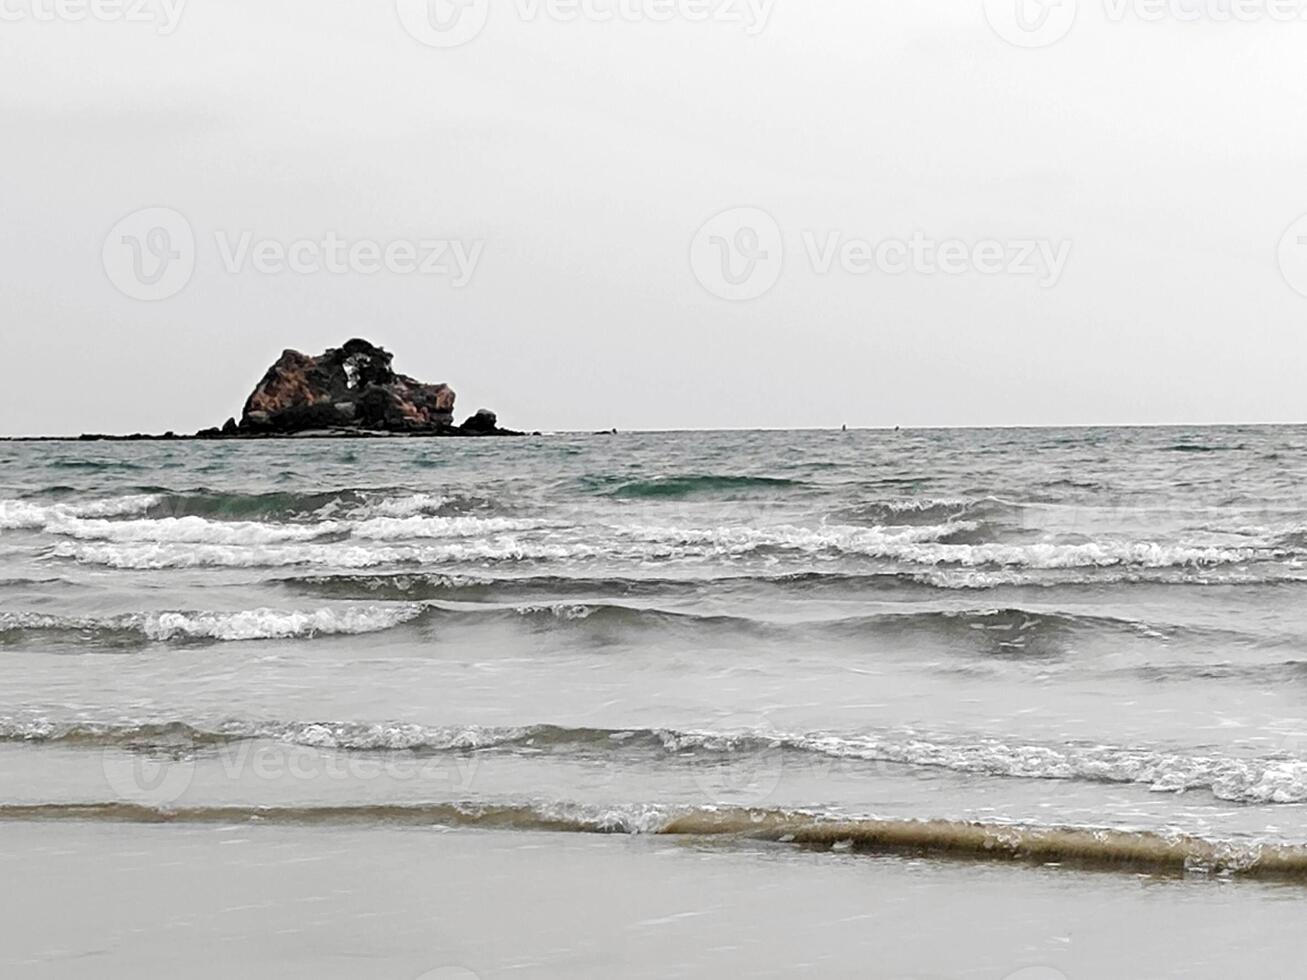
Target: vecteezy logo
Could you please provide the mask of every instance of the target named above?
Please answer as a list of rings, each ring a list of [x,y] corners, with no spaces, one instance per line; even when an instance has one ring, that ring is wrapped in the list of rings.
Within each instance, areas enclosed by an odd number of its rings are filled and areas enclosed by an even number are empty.
[[[195,771],[194,748],[190,738],[184,737],[174,744],[134,750],[117,746],[106,748],[102,756],[102,768],[108,785],[116,794],[119,801],[157,807],[167,807],[177,802],[190,787]]]
[[[401,23],[409,34],[420,42],[431,47],[446,48],[458,47],[473,40],[484,30],[489,18],[490,0],[396,0],[397,12]]]
[[[727,210],[710,219],[700,228],[691,245],[690,262],[696,278],[711,293],[726,300],[741,301],[756,299],[770,290],[779,279],[783,266],[783,236],[779,225],[771,215],[758,208],[740,207]]]
[[[1281,272],[1285,280],[1293,290],[1303,296],[1307,296],[1307,215],[1303,215],[1288,228],[1280,240],[1278,251],[1278,259]]]
[[[1078,0],[984,0],[984,11],[991,28],[1003,39],[1016,46],[1030,48],[1048,46],[1062,39],[1073,27],[1077,14]]]
[[[759,716],[739,715],[724,719],[716,725],[717,733],[692,736],[697,744],[692,747],[693,779],[710,803],[721,803],[749,807],[762,805],[772,799],[781,783],[784,767],[784,746],[766,718]]]
[[[110,231],[104,242],[102,255],[103,267],[111,283],[127,297],[144,301],[157,301],[176,295],[188,284],[194,271],[196,255],[194,232],[189,222],[179,211],[162,207],[152,207],[136,211],[120,220]]]

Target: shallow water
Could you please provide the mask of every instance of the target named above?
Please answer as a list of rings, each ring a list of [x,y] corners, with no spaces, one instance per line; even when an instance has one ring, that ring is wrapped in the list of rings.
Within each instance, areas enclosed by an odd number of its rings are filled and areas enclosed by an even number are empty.
[[[880,826],[911,821],[968,821],[1025,844],[980,849],[992,859],[1025,861],[1047,827],[1108,840],[1091,864],[1159,875],[1257,874],[1307,843],[1307,727],[1302,706],[1307,673],[1307,507],[1298,491],[1307,472],[1307,428],[1262,428],[646,434],[487,440],[213,443],[0,443],[0,819],[0,841],[38,823],[80,841],[86,828],[169,818],[200,823],[154,830],[193,841],[222,823],[348,824],[356,835],[398,824],[484,827],[487,813],[517,814],[495,825],[511,837],[548,829],[650,834],[731,816],[712,844],[744,865],[779,845],[756,842],[758,827]],[[866,852],[957,854],[936,832],[898,846],[861,830],[833,843]],[[1139,866],[1138,854],[1157,845],[1188,856]]]

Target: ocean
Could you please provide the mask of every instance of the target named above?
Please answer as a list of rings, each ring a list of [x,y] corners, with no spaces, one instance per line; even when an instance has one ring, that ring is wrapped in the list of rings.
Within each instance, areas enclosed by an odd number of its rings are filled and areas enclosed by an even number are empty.
[[[25,884],[0,896],[0,976],[264,976],[425,978],[792,975],[1066,980],[1106,976],[1298,976],[1293,934],[1307,883],[1307,498],[1307,427],[1216,427],[555,435],[536,438],[0,443],[0,875]]]

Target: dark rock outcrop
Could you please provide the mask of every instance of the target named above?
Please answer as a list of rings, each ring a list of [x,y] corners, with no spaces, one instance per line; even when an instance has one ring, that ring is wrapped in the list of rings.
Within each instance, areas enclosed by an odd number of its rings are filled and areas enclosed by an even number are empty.
[[[472,416],[463,422],[460,428],[463,432],[472,435],[481,435],[494,434],[499,431],[497,421],[497,417],[495,413],[486,409],[480,409]]]
[[[239,423],[231,417],[221,426],[203,429],[193,435],[135,433],[128,435],[85,433],[74,438],[80,441],[143,441],[256,439],[298,436],[338,438],[413,436],[521,436],[527,433],[499,428],[496,413],[483,408],[457,427],[452,420],[456,393],[445,384],[426,384],[392,371],[393,354],[362,339],[352,339],[340,348],[329,349],[315,358],[288,348],[268,370],[246,401]],[[39,437],[0,437],[0,441],[59,441],[75,437],[43,436]]]
[[[222,427],[202,430],[194,437],[204,439],[277,437],[304,434],[364,437],[374,435],[467,436],[522,435],[499,427],[495,413],[483,409],[457,427],[453,420],[455,393],[448,385],[423,383],[392,370],[393,354],[362,339],[352,339],[341,347],[330,349],[315,357],[288,348],[264,375],[247,399],[239,422],[230,417]]]
[[[381,432],[436,434],[453,427],[454,391],[445,384],[426,384],[396,373],[391,366],[393,354],[364,340],[355,339],[315,357],[289,349],[272,365],[246,401],[237,432],[244,434],[290,434],[304,431],[349,428]]]

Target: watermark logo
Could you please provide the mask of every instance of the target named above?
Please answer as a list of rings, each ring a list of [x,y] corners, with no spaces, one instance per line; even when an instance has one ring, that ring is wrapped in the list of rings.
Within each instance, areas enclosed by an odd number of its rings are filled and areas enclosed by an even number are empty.
[[[1104,12],[1111,23],[1121,23],[1129,19],[1147,23],[1170,21],[1182,23],[1252,23],[1269,21],[1280,23],[1302,21],[1307,14],[1307,9],[1302,0],[1103,0]]]
[[[524,24],[547,21],[558,24],[588,23],[657,24],[672,22],[709,23],[742,27],[746,37],[761,35],[769,23],[775,0],[514,0],[500,7]],[[423,44],[438,48],[455,48],[471,42],[483,32],[489,20],[490,0],[396,0],[399,19],[407,33]]]
[[[709,22],[743,27],[745,35],[754,38],[764,31],[770,19],[775,0],[515,0],[516,13],[521,20],[531,22],[546,19],[561,23],[584,21],[595,23],[666,23],[678,20],[695,23]]]
[[[269,783],[314,783],[359,785],[378,782],[395,783],[419,783],[440,787],[443,794],[469,793],[481,764],[473,752],[454,751],[429,753],[418,750],[355,751],[345,748],[242,739],[209,750],[203,755],[209,776],[231,785]],[[196,775],[199,756],[193,739],[184,732],[169,732],[162,740],[107,747],[102,756],[102,771],[117,800],[160,808],[172,806],[186,794]],[[302,736],[311,739],[322,735],[309,727]]]
[[[693,755],[693,779],[710,802],[746,806],[758,806],[771,800],[780,785],[784,770],[784,745],[766,717],[755,715],[736,715],[724,718],[714,726],[716,733],[693,736],[696,744],[690,749]]]
[[[1307,763],[1307,730],[1292,730],[1277,733],[1277,737],[1274,755],[1283,760]]]
[[[131,298],[144,301],[158,301],[177,295],[189,282],[195,269],[196,249],[194,232],[186,217],[174,209],[163,207],[150,207],[133,212],[122,219],[111,229],[104,242],[102,255],[103,267],[109,279],[118,290]]]
[[[415,980],[480,980],[480,976],[469,968],[458,966],[448,966],[437,968],[426,972],[413,979]]]
[[[1067,35],[1074,25],[1078,11],[1078,0],[984,0],[984,14],[991,28],[1004,40],[1018,47],[1037,48],[1052,45]]]
[[[454,290],[469,285],[483,257],[485,240],[437,238],[407,239],[346,238],[332,230],[319,237],[288,240],[260,236],[251,230],[219,229],[212,233],[220,270],[229,275],[374,275],[421,276],[446,280]],[[121,293],[136,300],[157,301],[177,295],[188,285],[197,267],[197,237],[191,224],[179,211],[155,206],[132,213],[114,226],[103,243],[103,264],[108,279]]]
[[[1066,974],[1056,968],[1045,966],[1032,966],[1020,969],[1007,975],[1003,980],[1069,980]]]
[[[908,274],[957,276],[971,274],[1033,278],[1043,289],[1056,286],[1064,271],[1072,249],[1071,241],[1031,238],[965,240],[958,238],[937,240],[917,231],[907,238],[872,239],[845,235],[837,230],[820,234],[805,230],[801,235],[805,254],[814,273],[824,276],[839,270],[850,275],[860,276],[876,273],[892,276]]]
[[[347,240],[331,231],[320,239],[305,238],[288,241],[257,237],[248,229],[235,235],[221,229],[214,235],[223,270],[236,276],[251,271],[264,275],[358,274],[368,276],[386,272],[396,275],[422,275],[449,279],[453,288],[462,288],[470,282],[484,250],[484,241],[465,241],[446,239],[399,239],[382,242],[372,239]]]
[[[118,801],[158,808],[165,808],[177,802],[191,786],[196,768],[193,741],[181,733],[170,736],[167,745],[158,745],[145,749],[117,746],[106,747],[102,755],[102,768],[106,781]]]
[[[781,276],[784,264],[784,245],[781,229],[775,218],[761,208],[737,207],[719,213],[701,226],[690,246],[690,264],[695,276],[704,288],[714,295],[730,301],[745,301],[759,298],[772,289]]]
[[[216,760],[225,779],[232,782],[256,781],[261,782],[327,782],[357,784],[381,781],[395,783],[419,782],[443,787],[446,793],[468,792],[474,783],[480,763],[475,754],[462,752],[442,752],[429,754],[414,750],[400,749],[382,752],[361,752],[308,745],[242,742],[217,750]]]
[[[1211,25],[1302,22],[1307,20],[1307,2],[1303,0],[1101,0],[1100,4],[1086,4],[1086,11],[1092,10],[1109,25],[1174,23]],[[1079,0],[983,0],[985,16],[994,32],[1009,43],[1026,48],[1046,47],[1064,38],[1075,25],[1079,11]]]
[[[396,0],[396,8],[401,24],[412,37],[424,45],[439,48],[455,48],[470,42],[480,35],[487,25],[490,11],[490,0]]]
[[[155,25],[158,35],[165,36],[173,34],[179,25],[187,0],[0,0],[0,22],[75,23],[90,22],[146,24]]]
[[[1071,240],[1042,237],[996,239],[933,238],[918,230],[907,237],[875,238],[851,235],[839,230],[801,231],[798,253],[812,275],[825,278],[840,272],[850,276],[887,275],[1004,276],[1030,279],[1045,290],[1057,285],[1066,269],[1072,250]],[[786,247],[782,230],[773,217],[759,208],[739,208],[721,212],[703,225],[693,239],[690,254],[691,269],[702,286],[715,296],[732,301],[748,301],[764,295],[778,283],[785,265]]]
[[[1289,226],[1281,238],[1278,248],[1278,259],[1280,271],[1288,285],[1296,292],[1303,296],[1307,296],[1307,213]]]

